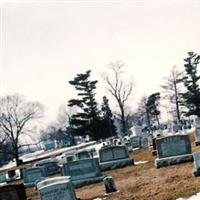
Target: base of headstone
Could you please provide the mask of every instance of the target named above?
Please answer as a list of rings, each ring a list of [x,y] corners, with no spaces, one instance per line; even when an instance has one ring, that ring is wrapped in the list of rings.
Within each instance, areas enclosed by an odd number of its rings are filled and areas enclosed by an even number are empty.
[[[200,145],[200,141],[195,141],[195,145],[197,146]]]
[[[157,154],[157,150],[153,150],[151,151],[153,156],[156,156]]]
[[[173,165],[186,162],[192,162],[193,160],[193,155],[191,154],[184,154],[186,155],[172,156],[174,157],[160,158],[161,159],[157,158],[155,160],[155,167],[158,168],[167,166],[172,165]]]
[[[129,158],[125,159],[117,160],[106,162],[100,163],[101,171],[103,171],[115,169],[124,167],[130,165],[134,165],[134,160],[132,158]]]

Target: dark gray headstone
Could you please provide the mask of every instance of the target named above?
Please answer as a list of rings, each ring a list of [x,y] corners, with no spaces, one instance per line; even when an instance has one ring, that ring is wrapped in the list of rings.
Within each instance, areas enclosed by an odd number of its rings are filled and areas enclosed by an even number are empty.
[[[162,167],[165,166],[177,164],[185,162],[189,162],[193,161],[193,157],[191,153],[191,146],[190,142],[189,137],[190,136],[181,134],[177,135],[169,136],[162,138],[160,138],[156,140],[156,146],[158,158],[155,159],[155,164],[156,168]]]
[[[102,180],[102,176],[101,171],[98,160],[97,158],[87,158],[89,159],[84,159],[71,162],[63,164],[62,171],[62,175],[67,176],[71,176],[71,180],[73,184],[77,187],[80,186],[94,182],[99,181],[97,180]]]
[[[106,162],[116,160],[124,159],[129,158],[129,156],[127,148],[124,146],[110,146],[100,149],[99,154],[100,162]]]
[[[6,175],[0,175],[0,183],[6,183],[7,179],[6,180]]]
[[[189,137],[188,135],[172,135],[174,136],[169,136],[162,138],[160,138],[156,140],[156,144],[158,156],[159,158],[163,158],[168,157],[182,155],[187,154],[191,154],[191,146],[190,142]]]
[[[26,200],[27,198],[24,185],[23,184],[19,184],[17,185],[8,185],[0,187],[0,199],[3,200]]]
[[[34,186],[36,181],[41,178],[44,177],[46,177],[47,176],[45,171],[44,167],[33,167],[25,169],[23,171],[24,184],[26,187],[30,187]]]
[[[195,177],[196,176],[200,176],[200,152],[195,152],[194,154],[193,152],[194,164],[195,169],[194,172]]]
[[[38,162],[34,165],[36,166],[40,166],[44,167],[45,171],[47,175],[47,176],[57,173],[59,173],[59,169],[57,161],[45,160]]]
[[[200,143],[200,127],[196,127],[194,134],[195,132],[195,141],[196,145],[199,145]]]
[[[133,158],[130,158],[129,155],[128,150],[126,146],[108,146],[106,147],[102,147],[99,151],[99,155],[101,170],[104,171],[112,169],[124,167],[128,165],[133,165],[134,163],[134,162]]]
[[[135,136],[130,138],[131,142],[133,148],[139,148],[140,146],[140,136]]]

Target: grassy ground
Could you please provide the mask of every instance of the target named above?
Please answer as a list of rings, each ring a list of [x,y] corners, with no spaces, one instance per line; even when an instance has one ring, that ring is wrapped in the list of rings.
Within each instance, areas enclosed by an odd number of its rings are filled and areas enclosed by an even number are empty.
[[[146,150],[139,150],[132,153],[131,154],[135,161],[149,161],[145,164],[140,164],[119,169],[108,171],[104,174],[113,176],[119,192],[106,196],[106,200],[170,200],[174,200],[180,197],[188,197],[200,191],[200,177],[194,177],[192,173],[194,167],[192,163],[187,163],[156,169],[154,166],[154,162],[155,156],[152,156],[150,151]],[[103,183],[97,183],[76,189],[77,196],[84,200],[91,200],[95,198],[104,196],[105,191]],[[28,195],[32,200],[39,200],[38,193],[31,188],[26,190]],[[200,151],[200,146],[194,146],[194,138],[192,133],[190,136],[193,151]]]

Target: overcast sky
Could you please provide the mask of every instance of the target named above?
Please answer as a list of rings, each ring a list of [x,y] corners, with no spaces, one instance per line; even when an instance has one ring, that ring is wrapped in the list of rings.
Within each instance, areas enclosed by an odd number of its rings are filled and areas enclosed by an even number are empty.
[[[1,4],[1,28],[1,50],[1,95],[16,93],[24,94],[29,100],[36,100],[46,105],[47,120],[55,120],[58,111],[58,107],[74,96],[75,93],[74,88],[67,83],[78,73],[84,72],[88,69],[92,69],[92,77],[99,80],[97,87],[97,99],[100,104],[102,96],[106,94],[104,85],[101,79],[101,74],[108,71],[108,63],[120,60],[126,63],[125,69],[127,80],[130,78],[134,80],[135,85],[132,96],[129,101],[129,106],[135,108],[139,100],[144,94],[149,95],[153,92],[160,90],[159,86],[164,76],[167,76],[173,65],[177,65],[181,69],[183,69],[183,60],[187,55],[187,51],[194,51],[200,54],[200,28],[199,24],[200,20],[200,3],[196,2],[181,2],[167,1],[160,3],[154,1],[150,3],[128,2],[91,3],[85,2],[80,3],[54,2],[44,2],[40,3],[31,1],[26,3],[22,2],[18,3],[13,2]],[[114,109],[116,104],[112,98],[107,94],[110,100],[110,103]]]

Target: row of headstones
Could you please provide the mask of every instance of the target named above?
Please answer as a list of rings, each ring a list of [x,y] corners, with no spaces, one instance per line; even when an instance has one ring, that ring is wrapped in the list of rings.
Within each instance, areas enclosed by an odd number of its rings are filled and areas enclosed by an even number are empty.
[[[61,174],[64,176],[70,176],[73,183],[77,186],[100,180],[102,179],[101,171],[105,171],[107,170],[134,164],[133,158],[130,158],[127,148],[124,146],[107,146],[100,149],[99,153],[100,157],[99,158],[87,158],[75,161],[64,163],[61,168]],[[41,177],[46,177],[58,171],[59,169],[55,162],[42,162],[37,166],[24,169],[23,174],[24,182],[25,186],[33,186],[37,180],[43,178]]]
[[[146,135],[142,136],[130,136],[132,137],[126,136],[122,138],[112,138],[108,140],[106,140],[103,144],[103,146],[116,145],[123,145],[127,146],[128,150],[131,151],[134,149],[139,148],[148,148],[149,144],[149,136]]]

